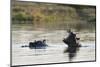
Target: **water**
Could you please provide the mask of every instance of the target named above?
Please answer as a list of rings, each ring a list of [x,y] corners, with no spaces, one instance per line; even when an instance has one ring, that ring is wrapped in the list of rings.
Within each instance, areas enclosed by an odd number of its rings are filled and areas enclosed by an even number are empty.
[[[21,29],[24,29],[25,28],[20,28],[20,29],[20,30],[15,30],[12,31],[12,65],[21,65],[34,64],[38,64],[53,63],[68,62],[83,61],[94,61],[95,59],[95,41],[81,41],[81,43],[83,47],[77,48],[68,48],[67,45],[62,42],[62,39],[66,36],[66,32],[64,30],[48,31],[43,31],[27,30],[22,30]],[[29,47],[25,47],[23,48],[20,46],[26,45],[30,44],[28,43],[33,41],[36,40],[42,40],[45,39],[48,41],[46,42],[48,46],[46,49],[30,49]],[[75,51],[70,51],[70,49],[72,49]],[[28,29],[30,29],[29,26]],[[87,46],[89,47],[84,47]]]

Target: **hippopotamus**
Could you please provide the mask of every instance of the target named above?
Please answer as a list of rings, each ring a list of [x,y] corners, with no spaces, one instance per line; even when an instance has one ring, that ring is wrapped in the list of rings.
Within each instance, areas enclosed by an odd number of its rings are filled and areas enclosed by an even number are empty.
[[[41,49],[47,47],[45,46],[49,46],[46,44],[46,40],[45,39],[42,41],[39,40],[39,41],[30,42],[29,44],[29,48]]]
[[[29,42],[29,45],[20,46],[23,47],[29,47],[31,49],[43,49],[47,47],[48,45],[47,46],[45,38],[42,42],[41,40],[36,41],[36,40],[33,42]]]
[[[74,33],[70,30],[68,30],[69,35],[68,36],[68,37],[63,39],[63,42],[69,46],[67,47],[80,47],[81,46],[78,41],[81,39],[79,38],[77,38],[75,33]]]
[[[79,42],[75,42],[75,44],[72,40],[72,42],[68,42],[67,39],[66,40],[64,37],[63,42],[69,46],[67,47],[81,47],[81,44]],[[76,38],[76,40],[79,39],[81,38]]]

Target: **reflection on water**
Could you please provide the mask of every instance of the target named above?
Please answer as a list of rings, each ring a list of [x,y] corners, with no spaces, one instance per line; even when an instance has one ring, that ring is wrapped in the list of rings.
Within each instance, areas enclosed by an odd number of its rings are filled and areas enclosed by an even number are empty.
[[[64,53],[68,52],[69,60],[69,62],[71,62],[73,58],[77,55],[77,51],[78,52],[80,47],[69,47],[65,49]]]
[[[31,30],[33,31],[21,30],[13,30],[12,33],[12,65],[21,65],[34,64],[38,64],[53,63],[68,62],[83,61],[88,61],[92,60],[91,61],[95,60],[95,41],[81,41],[81,43],[83,47],[77,48],[79,47],[74,48],[70,47],[66,47],[68,46],[62,42],[62,39],[66,36],[66,32],[61,30],[62,31],[48,31],[50,32],[44,31],[35,31]],[[28,47],[22,47],[24,48],[20,47],[24,45],[28,46],[29,44],[29,42],[34,42],[36,40],[41,40],[45,39],[47,40],[46,44],[49,46],[44,49],[31,49]],[[84,46],[88,46],[89,47],[84,47]]]

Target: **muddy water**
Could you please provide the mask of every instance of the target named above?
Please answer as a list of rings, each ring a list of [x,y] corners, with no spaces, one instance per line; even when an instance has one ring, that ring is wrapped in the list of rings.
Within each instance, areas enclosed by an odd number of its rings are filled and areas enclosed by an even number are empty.
[[[81,43],[83,47],[77,48],[68,48],[67,45],[62,42],[62,39],[66,36],[67,36],[66,32],[64,30],[48,31],[37,31],[33,30],[35,31],[31,30],[30,31],[24,30],[13,30],[12,33],[12,65],[21,65],[34,64],[38,64],[53,63],[68,62],[83,61],[94,61],[95,59],[95,41],[88,41],[90,40],[86,41],[88,40],[84,41],[81,41]],[[48,46],[46,49],[31,49],[27,47],[22,48],[21,46],[26,45],[30,44],[29,43],[29,42],[33,42],[35,40],[43,40],[41,39],[45,39],[47,40],[46,42]],[[72,49],[75,51],[67,51],[66,53],[66,50],[70,49],[68,50]]]

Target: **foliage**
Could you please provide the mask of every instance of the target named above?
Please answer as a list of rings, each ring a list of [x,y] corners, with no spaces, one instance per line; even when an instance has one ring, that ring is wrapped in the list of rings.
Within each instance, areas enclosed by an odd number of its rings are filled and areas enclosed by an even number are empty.
[[[79,5],[81,6],[77,5],[73,5],[59,4],[52,4],[36,3],[26,2],[28,3],[22,2],[13,2],[12,5],[13,5],[12,8],[12,22],[13,20],[12,24],[15,21],[19,21],[18,25],[21,21],[30,21],[35,25],[39,25],[41,27],[46,27],[51,29],[55,28],[56,29],[60,28],[65,29],[69,27],[72,28],[79,30],[87,28],[88,29],[90,28],[91,30],[92,27],[95,28],[96,20],[95,11],[96,13],[95,8],[94,6],[85,6]]]

